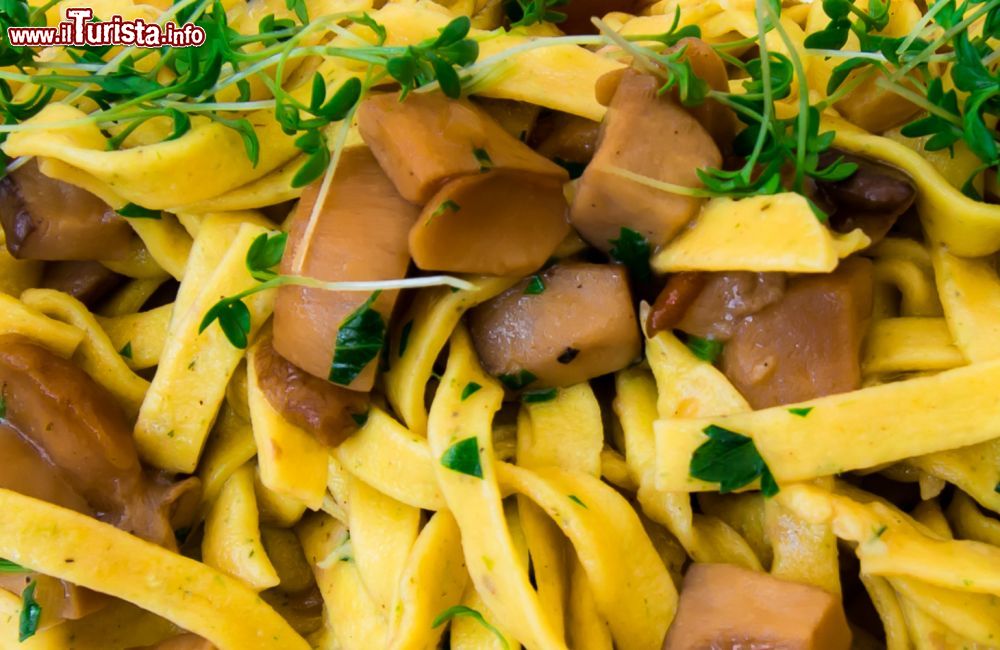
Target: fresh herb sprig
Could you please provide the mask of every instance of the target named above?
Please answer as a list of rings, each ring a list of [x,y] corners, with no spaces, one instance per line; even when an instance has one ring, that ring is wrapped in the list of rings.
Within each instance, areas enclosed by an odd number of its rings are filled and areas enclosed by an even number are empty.
[[[569,4],[570,0],[508,0],[504,3],[507,16],[511,21],[510,25],[511,29],[529,26],[546,22],[551,23],[559,23],[567,20],[567,15],[563,12],[556,9],[560,7],[564,7]]]
[[[689,472],[691,477],[710,482],[719,483],[719,492],[725,494],[746,486],[760,478],[760,489],[765,497],[772,497],[780,491],[768,466],[759,453],[751,438],[715,425],[710,425],[703,430],[708,439],[696,449],[690,461]]]
[[[436,628],[456,617],[466,617],[471,618],[493,634],[499,641],[504,650],[508,650],[509,646],[507,641],[502,632],[486,620],[484,616],[478,611],[469,607],[461,605],[457,605],[449,608],[439,614],[432,623],[432,627]]]
[[[282,274],[275,271],[284,254],[287,242],[287,233],[270,232],[261,234],[253,241],[248,249],[245,262],[248,273],[258,284],[239,293],[222,299],[206,312],[199,326],[199,334],[217,322],[228,340],[234,347],[245,349],[248,345],[252,327],[250,310],[244,300],[252,295],[282,286],[292,285],[334,291],[357,291],[364,292],[437,286],[449,286],[461,290],[474,290],[475,286],[468,282],[451,276],[429,276],[395,280],[348,282],[328,282],[303,276]],[[374,299],[370,298],[365,304],[370,307]],[[371,320],[370,316],[358,316],[364,320]],[[338,374],[338,378],[347,378],[345,374]],[[341,343],[338,336],[338,350]],[[353,382],[352,378],[343,383]]]

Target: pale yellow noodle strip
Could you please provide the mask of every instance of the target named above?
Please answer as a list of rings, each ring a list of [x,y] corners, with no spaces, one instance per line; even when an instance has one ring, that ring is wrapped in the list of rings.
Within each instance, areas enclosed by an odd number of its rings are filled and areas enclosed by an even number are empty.
[[[624,431],[626,458],[639,482],[638,500],[647,516],[668,528],[696,561],[732,563],[761,571],[760,561],[746,541],[737,532],[717,518],[693,513],[690,494],[657,490],[653,482],[655,451],[653,424],[657,416],[657,387],[648,371],[638,368],[621,371],[616,376],[616,394],[614,409]]]
[[[194,203],[178,205],[173,210],[193,214],[202,214],[212,212],[254,209],[296,199],[300,196],[304,188],[292,187],[291,181],[307,158],[302,155],[292,159],[261,178],[217,196]]]
[[[912,650],[909,632],[906,625],[906,621],[897,595],[887,580],[879,577],[862,575],[861,579],[881,619],[885,633],[887,650]]]
[[[5,244],[5,233],[0,228],[0,293],[16,297],[20,295],[23,291],[40,283],[43,270],[43,262],[35,260],[17,260],[9,252]]]
[[[957,536],[961,538],[978,541],[1000,547],[1000,521],[981,512],[973,500],[961,492],[956,492],[947,510],[947,517]]]
[[[421,509],[437,511],[444,507],[445,503],[434,474],[430,452],[425,439],[412,433],[392,417],[376,406],[372,406],[366,423],[332,452],[346,469],[373,487],[399,501]]]
[[[497,464],[497,476],[501,484],[529,497],[543,508],[571,541],[590,582],[598,608],[607,620],[617,647],[623,650],[637,650],[656,647],[660,644],[675,613],[677,594],[668,572],[644,530],[638,516],[622,496],[598,479],[581,473],[552,468],[528,470],[507,464]]]
[[[1000,280],[990,260],[963,259],[938,246],[932,252],[938,293],[941,299],[946,319],[957,346],[972,363],[1000,358]]]
[[[437,616],[447,609],[459,603],[468,582],[468,576],[462,554],[461,536],[458,526],[450,512],[443,510],[434,515],[422,530],[413,547],[399,582],[399,591],[393,609],[393,623],[388,645],[392,650],[420,650],[437,647],[446,626],[440,625],[436,628],[432,625]]]
[[[773,550],[773,559],[771,565],[771,574],[779,578],[817,586],[836,594],[841,594],[837,540],[828,523],[808,523],[773,499],[764,499],[767,535]]]
[[[862,362],[862,370],[865,375],[920,371],[945,370],[965,365],[967,361],[954,343],[944,318],[902,317],[882,319],[872,324],[865,341],[865,350]]]
[[[245,353],[229,342],[217,322],[199,334],[198,329],[205,314],[220,298],[257,285],[246,269],[245,256],[251,242],[266,229],[247,223],[238,226],[222,219],[210,218],[205,224],[192,252],[191,259],[175,303],[167,338],[158,369],[142,407],[136,427],[136,439],[142,458],[156,467],[179,472],[192,472],[195,468],[214,418],[224,397],[226,385]],[[263,292],[245,299],[251,315],[251,337],[271,313],[274,301],[273,292]],[[226,252],[215,257],[210,253],[221,250]]]
[[[1000,598],[990,594],[979,594],[950,590],[935,586],[911,578],[897,577],[889,581],[902,597],[911,602],[927,614],[954,632],[986,646],[995,645],[1000,636]]]
[[[348,502],[350,506],[348,523],[358,572],[372,600],[384,618],[391,620],[392,609],[400,583],[400,579],[418,535],[420,524],[420,510],[392,499],[356,478],[352,478],[348,485]]]
[[[954,484],[984,506],[996,512],[1000,512],[1000,495],[995,489],[1000,480],[1000,438],[983,443],[939,452],[909,459],[906,463],[932,476]]]
[[[969,640],[960,635],[955,633],[904,595],[897,593],[898,601],[909,631],[914,650],[938,650],[942,648],[963,648],[976,647],[969,644]]]
[[[655,425],[657,440],[657,486],[665,490],[698,491],[712,486],[691,478],[687,473],[691,455],[706,438],[701,430],[713,424],[751,437],[779,484],[874,466],[919,455],[983,442],[1000,436],[1000,417],[994,407],[992,388],[1000,382],[1000,362],[991,361],[946,371],[939,374],[871,387],[848,393],[820,398],[798,405],[813,408],[806,417],[796,416],[787,409],[792,405],[711,418],[658,420]]]
[[[288,422],[270,403],[260,387],[257,374],[255,346],[248,354],[248,400],[253,433],[255,437],[262,482],[277,493],[297,498],[313,510],[320,509],[326,488],[328,472],[329,456],[325,447],[312,435]]]
[[[390,349],[390,368],[384,375],[386,397],[407,426],[415,435],[426,436],[427,414],[425,403],[425,390],[433,372],[433,365],[465,311],[504,291],[516,282],[516,278],[502,278],[483,277],[470,279],[477,289],[469,291],[453,291],[447,287],[427,289],[419,291],[406,315],[398,319],[398,327],[394,333]],[[404,352],[400,355],[400,333],[407,323],[412,323]]]
[[[169,304],[151,310],[107,318],[98,316],[97,320],[109,338],[113,347],[120,352],[128,346],[131,351],[131,358],[125,358],[125,363],[132,369],[144,369],[158,365],[163,350],[166,344],[166,339],[173,306]]]
[[[503,391],[498,382],[484,372],[480,367],[467,332],[460,326],[452,336],[447,368],[431,407],[428,425],[428,438],[433,459],[439,459],[451,445],[471,437],[477,439],[482,478],[461,473],[433,461],[435,472],[449,508],[454,514],[462,533],[462,545],[471,578],[486,605],[520,641],[530,648],[566,648],[561,633],[550,624],[528,579],[527,568],[517,556],[505,515],[493,457],[491,421],[503,398]],[[464,388],[471,380],[483,387],[463,401],[461,397]]]
[[[295,525],[303,516],[307,508],[302,501],[277,492],[269,488],[263,483],[259,468],[255,465],[254,480],[254,487],[260,518],[261,525],[283,528],[289,528]]]
[[[351,475],[334,456],[330,455],[328,459],[328,470],[327,485],[328,495],[324,496],[322,510],[347,526],[349,509],[348,492]]]
[[[0,334],[14,334],[26,337],[42,343],[51,350],[64,357],[72,356],[86,336],[83,330],[74,326],[48,317],[38,310],[28,306],[16,298],[5,294],[0,294]]]
[[[577,650],[613,650],[613,639],[607,622],[599,610],[585,570],[578,559],[574,557],[570,561],[570,587],[568,608],[567,631],[569,644]]]
[[[203,507],[207,509],[217,498],[223,486],[233,472],[253,458],[257,452],[250,423],[241,417],[226,403],[222,408],[208,440],[204,454],[199,466],[197,474],[201,481]]]
[[[108,318],[121,316],[138,312],[158,288],[163,284],[163,280],[157,279],[138,280],[138,279],[130,281],[103,304],[98,313]]]
[[[606,446],[601,453],[601,475],[606,481],[622,490],[629,492],[634,493],[638,490],[639,486],[628,465],[624,457],[617,451]]]
[[[365,589],[356,566],[350,558],[338,561],[328,568],[322,568],[319,563],[349,538],[346,528],[338,521],[322,513],[314,513],[300,523],[296,530],[324,601],[324,625],[332,634],[339,650],[372,650],[384,647],[388,632],[386,620],[382,617]]]
[[[655,255],[651,261],[654,268],[661,273],[694,270],[710,270],[780,271],[802,273],[822,273],[834,271],[840,259],[867,246],[871,242],[859,229],[847,235],[836,235],[818,220],[804,197],[793,192],[742,199],[714,198],[705,204],[692,227],[684,231]]]
[[[60,321],[66,322],[84,332],[84,337],[76,351],[74,358],[81,367],[116,398],[131,419],[138,413],[150,383],[132,372],[95,318],[84,305],[67,294],[49,289],[31,289],[22,294],[24,304]]]
[[[240,650],[272,644],[290,650],[308,650],[308,644],[277,614],[243,584],[203,564],[139,539],[93,518],[0,488],[0,511],[4,512],[7,523],[0,528],[0,556],[48,575],[129,601],[211,641],[221,650]]]
[[[972,200],[950,184],[932,164],[917,152],[887,138],[868,134],[842,120],[825,116],[820,130],[836,132],[835,146],[845,150],[885,161],[907,172],[918,186],[917,203],[922,222],[935,242],[945,245],[953,254],[968,257],[989,255],[1000,249],[1000,206]]]
[[[914,316],[933,317],[942,315],[942,309],[930,270],[913,261],[900,258],[877,259],[874,268],[874,277],[876,284],[888,284],[898,289],[902,296],[900,311],[902,316]]]
[[[202,556],[205,563],[243,582],[257,592],[278,585],[280,580],[262,545],[252,466],[248,464],[236,470],[225,483],[219,496],[210,509],[204,525],[204,538],[202,542]]]
[[[857,543],[857,553],[864,574],[892,577],[900,576],[916,578],[930,584],[960,591],[1000,595],[1000,548],[979,542],[938,538],[921,526],[898,511],[877,501],[861,503],[848,497],[805,484],[784,487],[777,497],[781,503],[809,521],[830,523],[837,536]]]
[[[470,586],[467,590],[462,605],[481,613],[486,621],[500,631],[504,638],[504,643],[489,629],[470,617],[456,617],[452,619],[450,627],[450,639],[451,647],[455,650],[517,650],[520,646],[517,641],[490,612],[474,587]]]

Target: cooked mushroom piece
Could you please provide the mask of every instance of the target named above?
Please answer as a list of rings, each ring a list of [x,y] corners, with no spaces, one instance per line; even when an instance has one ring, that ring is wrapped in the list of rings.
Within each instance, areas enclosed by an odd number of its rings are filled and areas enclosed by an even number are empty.
[[[326,445],[335,446],[341,442],[358,426],[353,416],[362,416],[368,409],[368,400],[366,394],[340,387],[307,373],[279,355],[268,340],[257,346],[255,355],[258,383],[268,402],[292,424],[309,432]]]
[[[820,155],[820,167],[826,167],[840,158],[858,165],[857,171],[850,177],[841,181],[818,181],[817,186],[826,203],[832,204],[834,210],[830,218],[830,225],[839,232],[845,233],[860,227],[874,244],[882,240],[899,218],[913,205],[916,197],[916,186],[910,177],[893,167],[874,160],[834,150],[830,150]]]
[[[872,263],[865,258],[852,258],[842,262],[839,268],[832,274],[800,276],[790,280],[783,298],[739,323],[722,352],[721,369],[755,409],[808,400],[813,398],[858,389],[861,381],[860,358],[861,345],[872,310]]]
[[[67,261],[63,262],[52,262],[46,265],[41,284],[42,287],[64,292],[77,299],[89,307],[93,307],[123,283],[125,278],[95,261]]]
[[[562,181],[567,180],[567,174],[561,167],[534,152],[525,144],[511,135],[482,109],[466,100],[452,100],[439,93],[412,93],[401,103],[395,93],[374,95],[363,101],[358,111],[358,123],[362,137],[402,196],[412,202],[424,204],[450,179],[493,169],[518,170]]]
[[[674,327],[688,334],[723,341],[728,340],[743,319],[780,300],[784,293],[787,278],[784,273],[706,272],[704,283],[699,293],[688,305]]]
[[[603,126],[596,154],[580,179],[570,213],[573,225],[581,235],[597,248],[609,250],[624,226],[644,236],[654,247],[666,243],[694,218],[704,199],[666,192],[620,176],[611,168],[618,168],[659,181],[690,188],[702,187],[696,170],[721,166],[722,156],[711,135],[691,113],[671,97],[657,95],[662,82],[655,77],[629,69],[623,73],[612,98]]]
[[[419,210],[401,197],[367,148],[353,148],[344,152],[324,203],[314,223],[309,223],[321,187],[319,182],[309,186],[303,194],[290,223],[288,246],[280,267],[282,273],[294,273],[326,281],[369,281],[405,278],[410,259],[407,238]],[[274,315],[274,349],[291,363],[317,377],[328,380],[340,325],[367,300],[370,294],[362,292],[331,291],[294,286],[279,288]],[[347,387],[353,390],[366,391],[372,388],[377,364],[374,360]],[[384,291],[372,306],[388,321],[398,292]],[[295,268],[295,262],[300,255],[302,268]]]
[[[556,162],[569,170],[574,166],[581,169],[587,165],[594,156],[600,131],[600,123],[582,117],[560,112],[551,112],[542,116],[529,142],[538,153]]]
[[[676,615],[665,640],[662,650],[690,650],[704,648],[778,648],[792,650],[848,650],[851,646],[851,632],[839,597],[818,587],[779,579],[766,574],[730,564],[692,564],[685,576]]]
[[[429,201],[409,234],[410,251],[417,266],[424,270],[495,275],[524,275],[540,268],[570,232],[567,216],[567,205],[560,180],[516,171],[496,170],[485,173],[458,178],[449,182]]]
[[[481,361],[487,371],[509,384],[525,384],[530,388],[572,385],[628,366],[640,353],[639,331],[625,272],[619,266],[571,262],[567,262],[552,267],[537,276],[527,279],[473,310],[470,317],[471,334]]]
[[[44,175],[39,169],[36,161],[32,160],[0,180],[0,223],[5,231],[7,248],[14,257],[21,259],[54,260],[78,260],[122,259],[129,254],[132,230],[128,223],[99,198],[80,188]]]
[[[668,331],[674,329],[703,290],[708,278],[707,274],[703,272],[680,272],[670,276],[667,283],[658,295],[650,309],[646,321],[646,333],[650,338],[662,331]]]
[[[131,426],[112,396],[72,362],[58,356],[36,343],[14,336],[0,337],[0,393],[6,406],[5,423],[45,456],[45,462],[58,469],[58,477],[50,486],[64,483],[86,503],[90,512],[103,521],[150,541],[172,549],[177,547],[169,517],[176,502],[197,486],[197,478],[176,483],[144,474],[134,445]],[[61,488],[57,495],[70,507],[79,507],[81,503]],[[0,480],[14,480],[12,474]],[[36,461],[32,469],[42,468]]]

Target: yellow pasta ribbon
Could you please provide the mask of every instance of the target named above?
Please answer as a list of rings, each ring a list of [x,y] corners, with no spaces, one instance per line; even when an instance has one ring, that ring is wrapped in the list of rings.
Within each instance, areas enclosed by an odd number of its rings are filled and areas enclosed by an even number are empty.
[[[44,574],[123,599],[172,621],[180,627],[206,638],[222,650],[236,650],[273,645],[291,650],[308,650],[308,645],[287,623],[244,584],[203,564],[140,539],[90,517],[0,488],[0,509],[8,519],[0,531],[0,556]]]
[[[900,373],[904,372],[945,370],[965,365],[966,361],[961,352],[954,344],[946,322],[943,318],[902,317],[879,320],[872,325],[866,338],[862,367],[864,375]]]
[[[288,422],[270,403],[259,386],[256,364],[256,345],[248,352],[248,403],[262,481],[268,487],[278,493],[298,499],[314,510],[320,508],[326,488],[329,462],[327,450],[314,436]]]
[[[36,260],[20,260],[13,257],[9,252],[5,244],[5,233],[0,228],[0,293],[15,297],[19,296],[23,291],[31,287],[38,286],[41,280],[44,262]]]
[[[38,310],[9,295],[0,293],[0,334],[15,334],[38,341],[56,353],[67,358],[73,355],[85,337],[85,332],[78,327],[50,318]]]
[[[395,411],[412,432],[422,436],[426,434],[427,412],[425,405],[425,388],[433,372],[433,365],[465,311],[495,296],[516,283],[516,278],[481,277],[469,279],[477,288],[469,291],[452,291],[447,287],[420,290],[406,315],[398,320],[399,326],[392,337],[390,369],[383,375],[386,396]],[[406,349],[401,351],[402,333],[409,323]]]
[[[720,271],[724,270],[779,271],[802,273],[828,273],[835,269],[840,259],[868,246],[869,239],[859,228],[845,235],[837,235],[819,221],[804,197],[794,192],[740,199],[716,198],[708,201],[692,225],[654,255],[651,261],[653,268],[661,273],[694,270]]]
[[[233,473],[225,483],[219,496],[212,506],[205,521],[202,555],[204,563],[244,582],[254,590],[259,591],[278,585],[280,580],[262,545],[252,466],[244,465]]]
[[[208,440],[204,454],[198,469],[198,476],[201,482],[203,508],[207,509],[215,501],[229,477],[240,467],[252,459],[256,453],[256,446],[249,422],[236,413],[227,402],[222,408]]]
[[[109,317],[97,316],[97,321],[107,335],[114,349],[121,351],[127,347],[131,352],[130,357],[124,357],[125,364],[134,369],[144,369],[158,365],[163,350],[166,344],[167,332],[174,305],[164,305],[151,310]]]
[[[198,329],[205,314],[219,299],[256,285],[245,266],[246,251],[257,236],[268,231],[250,223],[234,224],[225,219],[212,217],[206,221],[192,250],[190,262],[177,295],[164,350],[154,379],[140,411],[135,433],[140,453],[145,460],[157,467],[180,472],[192,472],[195,468],[214,418],[224,397],[227,383],[244,355],[244,351],[231,346],[217,322],[200,334]],[[251,338],[271,312],[274,300],[273,292],[264,292],[245,299],[251,315]]]

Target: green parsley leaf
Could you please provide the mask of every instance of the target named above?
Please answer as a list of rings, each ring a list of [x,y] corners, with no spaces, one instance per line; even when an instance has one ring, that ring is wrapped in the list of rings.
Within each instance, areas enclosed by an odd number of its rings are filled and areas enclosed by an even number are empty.
[[[463,389],[461,396],[461,401],[464,401],[473,394],[480,390],[482,387],[481,385],[475,382],[469,382]]]
[[[129,340],[119,351],[119,353],[123,358],[131,360],[133,357],[131,342]]]
[[[363,427],[367,422],[369,418],[369,412],[367,411],[363,413],[352,413],[351,416],[352,420],[360,427]]]
[[[714,363],[722,352],[723,347],[723,343],[720,341],[690,335],[685,338],[685,344],[694,355],[700,359],[709,363]]]
[[[551,401],[556,398],[559,389],[553,388],[538,390],[525,392],[522,396],[522,402],[529,404],[540,403]]]
[[[516,3],[512,1],[506,2],[506,11],[511,20],[511,29],[528,26],[544,22],[556,23],[564,21],[568,17],[565,13],[553,10],[554,8],[567,5],[570,0],[516,0]]]
[[[117,213],[122,216],[130,218],[150,219],[161,220],[161,211],[148,209],[137,205],[133,203],[127,203],[127,204],[118,209]]]
[[[206,313],[199,327],[199,333],[203,332],[214,322],[218,319],[219,325],[226,337],[233,346],[239,349],[246,349],[251,326],[251,315],[248,308],[241,300],[228,298],[219,301]]]
[[[473,148],[473,154],[480,166],[480,172],[486,172],[493,168],[493,162],[488,152],[482,148]]]
[[[28,573],[30,570],[6,559],[0,558],[0,573]]]
[[[541,276],[536,274],[536,275],[531,276],[529,283],[524,290],[524,294],[529,295],[537,295],[543,293],[546,287]]]
[[[37,585],[37,581],[33,581],[22,591],[22,606],[19,619],[19,642],[23,642],[34,635],[37,631],[42,609],[33,596]]]
[[[277,275],[272,269],[280,263],[284,253],[288,237],[288,233],[263,233],[256,237],[248,249],[245,262],[247,268],[253,278],[262,282],[272,279]]]
[[[761,492],[768,498],[778,492],[778,488],[768,467],[756,448],[751,438],[715,425],[710,425],[703,430],[709,438],[694,451],[688,471],[693,478],[720,484],[720,493],[728,493],[750,484],[759,478],[761,482]]]
[[[458,212],[461,208],[459,205],[450,199],[447,199],[440,204],[431,215],[431,218],[439,217],[450,211],[453,212]]]
[[[479,478],[483,477],[477,438],[473,436],[455,443],[448,448],[441,457],[441,464],[445,467],[454,471]]]
[[[651,278],[650,260],[651,250],[649,243],[644,236],[633,230],[622,226],[618,239],[609,240],[612,245],[610,252],[611,257],[625,266],[634,282],[641,283],[648,282]]]
[[[338,330],[334,355],[329,376],[331,382],[346,386],[353,382],[370,362],[374,360],[382,350],[385,340],[386,323],[381,314],[371,307],[382,291],[374,291],[362,305],[342,322]]]
[[[505,385],[509,389],[513,391],[521,390],[535,381],[537,378],[534,374],[526,370],[521,370],[516,373],[508,374],[502,374],[498,376],[499,381]]]
[[[812,411],[814,407],[798,407],[794,408],[788,408],[789,413],[801,417],[806,417]]]
[[[412,319],[404,324],[401,330],[398,349],[398,356],[401,357],[404,355],[407,348],[410,335],[414,322]]]
[[[575,495],[568,495],[568,498],[572,501],[576,503],[580,506],[586,509],[588,509],[587,505],[577,496]]]
[[[437,616],[431,625],[435,629],[456,616],[464,616],[472,618],[496,636],[499,640],[505,650],[509,648],[507,641],[501,632],[487,621],[480,612],[466,606],[459,605],[448,608]]]

